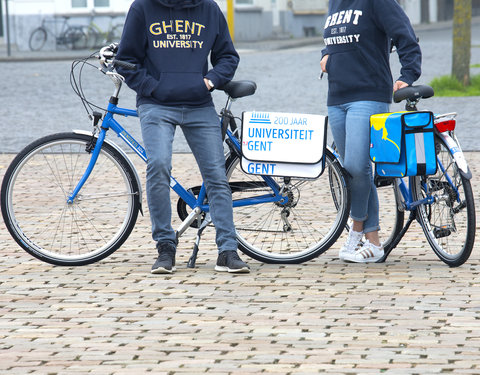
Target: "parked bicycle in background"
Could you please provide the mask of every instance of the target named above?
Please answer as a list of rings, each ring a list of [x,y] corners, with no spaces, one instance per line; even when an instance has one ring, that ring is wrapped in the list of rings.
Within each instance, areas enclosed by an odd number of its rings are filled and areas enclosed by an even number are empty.
[[[83,49],[87,47],[87,35],[85,34],[81,25],[70,25],[69,22],[70,16],[59,16],[61,17],[43,18],[40,26],[34,29],[30,35],[29,42],[29,48],[33,51],[39,51],[44,47],[49,37],[54,38],[56,46],[63,46],[69,49]]]
[[[124,23],[114,20],[118,17],[126,15],[123,13],[110,13],[108,14],[98,13],[93,10],[90,15],[88,24],[82,28],[87,37],[87,48],[91,49],[96,48],[115,42],[119,43],[123,30]],[[102,28],[103,24],[97,18],[103,18],[107,17],[109,18],[107,26]]]

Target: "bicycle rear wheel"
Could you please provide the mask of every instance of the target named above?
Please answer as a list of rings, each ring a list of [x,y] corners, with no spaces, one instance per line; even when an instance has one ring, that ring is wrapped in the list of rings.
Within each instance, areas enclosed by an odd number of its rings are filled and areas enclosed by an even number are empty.
[[[290,184],[284,185],[284,178],[275,178],[279,186],[285,188],[285,193],[288,197],[288,203],[266,203],[234,208],[234,219],[239,247],[242,252],[257,260],[268,263],[301,263],[317,257],[333,245],[343,231],[349,215],[350,205],[349,185],[343,169],[338,161],[328,149],[326,155],[326,168],[324,174],[317,179],[298,179],[292,178]],[[236,155],[232,154],[226,162],[227,175],[232,191],[233,200],[268,194],[270,189],[261,176],[249,175],[242,171],[240,164],[240,158]]]
[[[437,161],[438,169],[436,175],[418,177],[414,178],[415,182],[411,185],[413,195],[415,200],[423,199],[427,193],[436,199],[431,205],[425,204],[418,207],[417,216],[428,241],[433,250],[442,261],[453,267],[459,266],[467,261],[472,251],[475,237],[475,214],[474,199],[470,181],[461,174],[448,148],[442,139],[436,137]]]
[[[37,27],[31,34],[29,40],[29,46],[30,50],[35,51],[37,51],[41,50],[44,46],[46,42],[47,38],[47,34],[46,30],[42,27]]]
[[[59,133],[42,138],[29,145],[17,155],[7,170],[1,187],[1,209],[6,226],[17,243],[30,254],[43,261],[58,265],[82,265],[92,263],[106,257],[120,247],[128,237],[135,224],[140,206],[139,195],[139,187],[131,167],[121,154],[108,144],[104,144],[91,175],[72,204],[67,203],[67,198],[77,184],[91,158],[91,154],[85,150],[91,140],[91,136],[72,133]]]

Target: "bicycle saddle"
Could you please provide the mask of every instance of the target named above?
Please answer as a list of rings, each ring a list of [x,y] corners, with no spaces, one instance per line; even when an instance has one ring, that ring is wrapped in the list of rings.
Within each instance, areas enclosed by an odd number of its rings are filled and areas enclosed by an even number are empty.
[[[232,99],[253,95],[255,92],[257,87],[255,82],[246,80],[239,81],[231,81],[224,85],[220,90],[222,90],[229,95]]]
[[[394,93],[393,98],[394,102],[397,103],[401,102],[403,100],[408,99],[412,101],[419,99],[432,97],[434,95],[434,91],[432,87],[425,85],[417,85],[415,86],[409,86],[398,90]]]

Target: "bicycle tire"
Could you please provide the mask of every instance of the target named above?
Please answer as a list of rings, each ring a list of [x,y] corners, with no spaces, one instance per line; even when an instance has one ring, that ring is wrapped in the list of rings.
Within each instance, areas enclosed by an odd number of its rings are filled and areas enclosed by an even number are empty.
[[[404,220],[404,211],[399,209],[400,202],[399,201],[401,193],[398,190],[398,188],[394,178],[375,178],[379,207],[379,219],[380,233],[379,233],[385,253],[389,251],[395,239],[403,228]],[[348,232],[351,226],[351,219],[349,219],[344,229]],[[336,150],[334,142],[331,147]],[[330,193],[334,194],[333,189]]]
[[[96,164],[89,178],[72,204],[67,204],[67,198],[83,174],[92,155],[85,150],[93,137],[74,133],[59,133],[44,137],[25,147],[15,158],[7,169],[1,188],[1,209],[5,224],[15,241],[26,251],[42,261],[57,265],[74,266],[89,264],[103,259],[119,248],[129,236],[135,224],[140,206],[138,185],[134,172],[122,154],[113,147],[107,144],[103,145]]]
[[[35,29],[34,29],[32,33],[30,34],[29,43],[29,47],[31,51],[37,51],[41,50],[44,46],[46,42],[47,38],[47,32],[44,27],[39,27]]]
[[[425,197],[427,188],[436,199],[434,203],[420,205],[417,210],[417,217],[429,244],[435,253],[443,262],[452,267],[460,266],[468,260],[473,248],[475,237],[475,213],[474,198],[470,180],[461,174],[449,149],[441,138],[436,136],[436,148],[437,158],[445,168],[443,172],[437,162],[437,174],[428,176],[415,177],[412,186],[412,192],[414,199],[418,200]],[[447,173],[455,188],[446,180]]]
[[[234,208],[234,219],[239,249],[247,255],[261,262],[280,264],[295,264],[305,262],[319,256],[334,244],[344,229],[350,210],[350,196],[349,183],[343,168],[338,160],[330,151],[326,150],[326,173],[316,179],[300,179],[292,178],[291,183],[285,192],[289,199],[287,204],[278,203],[267,203]],[[226,169],[234,200],[249,197],[255,197],[256,192],[262,195],[268,193],[268,188],[261,176],[247,174],[240,168],[240,157],[233,153],[227,160]],[[336,184],[338,203],[334,203],[330,189],[330,183]],[[336,177],[334,181],[325,181],[331,169]],[[274,178],[280,186],[284,186],[283,178]]]

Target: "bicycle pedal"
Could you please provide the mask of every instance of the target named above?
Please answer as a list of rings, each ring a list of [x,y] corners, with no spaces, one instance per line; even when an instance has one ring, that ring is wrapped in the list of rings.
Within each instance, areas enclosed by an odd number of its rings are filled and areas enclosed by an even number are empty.
[[[443,238],[448,236],[453,232],[448,228],[435,228],[433,231],[435,238]]]

